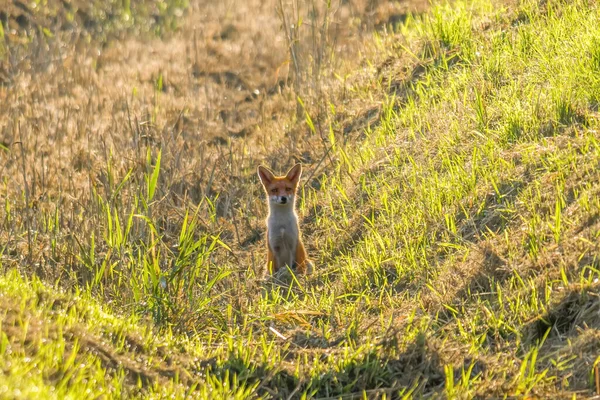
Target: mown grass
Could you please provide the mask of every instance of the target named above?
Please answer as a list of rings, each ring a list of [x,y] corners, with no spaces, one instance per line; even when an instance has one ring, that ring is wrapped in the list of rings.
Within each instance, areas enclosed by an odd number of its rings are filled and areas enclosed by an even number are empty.
[[[212,176],[199,201],[172,202],[169,183],[178,160],[168,146],[144,146],[132,167],[109,155],[102,169],[103,181],[89,186],[89,195],[67,215],[57,202],[36,209],[28,204],[27,184],[17,193],[7,190],[2,218],[5,237],[3,268],[2,384],[12,394],[36,388],[50,396],[95,397],[99,395],[298,398],[545,397],[590,397],[594,392],[600,346],[599,251],[600,221],[600,146],[598,133],[600,13],[595,2],[523,1],[513,8],[482,0],[437,5],[427,14],[409,17],[392,33],[375,35],[366,52],[365,70],[342,81],[325,107],[306,107],[306,121],[291,121],[311,144],[314,174],[303,188],[299,206],[306,243],[317,266],[316,274],[276,286],[262,280],[260,231],[265,211],[254,170],[258,156],[230,152],[231,179],[213,189]],[[377,111],[372,123],[357,132],[344,129],[344,104],[336,103],[337,90]]]

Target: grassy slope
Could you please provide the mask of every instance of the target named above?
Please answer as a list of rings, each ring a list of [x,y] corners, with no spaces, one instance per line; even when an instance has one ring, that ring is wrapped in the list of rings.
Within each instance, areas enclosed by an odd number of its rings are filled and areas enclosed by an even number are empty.
[[[343,95],[376,111],[375,123],[358,134],[343,134],[350,107],[333,95],[328,113],[333,133],[324,142],[333,149],[304,191],[300,205],[307,242],[320,270],[313,276],[265,293],[248,261],[254,245],[259,253],[262,244],[239,245],[224,234],[220,243],[213,235],[220,219],[210,201],[176,224],[184,227],[170,247],[156,244],[162,224],[152,206],[152,190],[138,190],[140,205],[97,195],[98,209],[109,215],[95,241],[84,243],[79,259],[90,271],[81,274],[79,295],[65,293],[7,271],[2,278],[1,387],[12,393],[38,389],[55,396],[107,393],[156,396],[198,390],[205,396],[237,393],[240,397],[335,396],[342,394],[429,396],[502,396],[506,395],[589,396],[594,392],[593,368],[600,350],[600,316],[598,242],[600,231],[600,152],[597,111],[600,100],[600,22],[598,6],[588,2],[526,1],[511,10],[478,1],[437,7],[421,18],[408,18],[397,34],[376,37],[367,53],[376,55],[364,62],[365,70],[347,78]],[[159,334],[137,318],[120,316],[118,310],[130,310],[132,304],[162,326]],[[242,184],[251,197],[260,194],[250,166]],[[112,299],[101,312],[94,298]],[[151,187],[153,169],[148,161],[146,186]],[[261,214],[250,217],[259,227]]]
[[[468,6],[435,10],[431,23],[408,25],[403,33],[426,39],[420,51],[432,58],[416,82],[408,83],[392,69],[383,81],[401,81],[400,90],[384,108],[382,120],[358,150],[349,150],[345,168],[358,171],[353,185],[346,179],[328,181],[331,188],[345,188],[325,192],[328,204],[316,226],[325,231],[320,250],[338,255],[329,262],[340,269],[331,296],[353,293],[367,304],[345,317],[364,327],[365,312],[376,321],[386,318],[402,347],[423,346],[426,368],[422,373],[430,379],[421,393],[446,382],[446,393],[515,394],[589,390],[591,370],[597,354],[598,324],[598,155],[597,111],[599,95],[597,30],[598,9],[580,3],[569,5],[551,2],[541,7],[532,1],[511,14],[488,11],[471,13]],[[358,338],[383,336],[384,323],[381,328],[363,327]],[[398,357],[396,350],[383,347],[391,359]],[[455,386],[448,385],[448,378],[454,377]],[[318,300],[323,305],[327,291]]]

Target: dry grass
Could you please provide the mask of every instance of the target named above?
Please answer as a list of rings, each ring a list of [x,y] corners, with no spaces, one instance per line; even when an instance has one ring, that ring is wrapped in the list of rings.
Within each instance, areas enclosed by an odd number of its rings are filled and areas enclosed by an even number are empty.
[[[289,88],[289,57],[275,2],[213,3],[193,2],[179,21],[177,31],[164,33],[165,38],[154,38],[131,27],[115,27],[112,35],[95,36],[86,30],[84,20],[64,31],[59,30],[50,38],[38,33],[44,25],[34,26],[42,17],[34,18],[11,3],[8,8],[9,28],[16,28],[16,34],[7,33],[7,42],[21,53],[26,51],[17,46],[31,34],[33,38],[21,63],[4,62],[6,81],[0,93],[3,104],[0,129],[3,144],[11,149],[2,167],[7,193],[24,193],[26,178],[32,203],[48,212],[53,204],[61,203],[68,216],[92,207],[94,188],[110,194],[111,179],[122,178],[131,168],[138,181],[146,166],[146,149],[162,148],[161,197],[168,216],[178,209],[181,217],[186,207],[219,193],[217,216],[231,218],[232,202],[250,210],[251,215],[260,212],[251,203],[256,195],[240,193],[239,180],[247,180],[253,173],[257,160],[265,160],[282,169],[294,159],[314,164],[322,155],[322,149],[315,149],[310,135],[290,118],[289,110],[295,106],[295,94]],[[387,14],[393,17],[410,6],[396,8],[351,2],[337,10],[336,27],[330,39],[336,43],[335,55],[346,68],[353,68],[347,62],[358,50],[363,34],[362,25],[381,24]],[[47,7],[60,10],[58,20],[65,12],[58,3]],[[17,21],[27,20],[27,28],[18,29]],[[106,40],[105,36],[123,37],[119,40]],[[85,13],[73,5],[77,16]],[[34,212],[32,224],[41,217]],[[77,221],[70,221],[69,226],[80,225]],[[25,158],[20,159],[21,145]]]

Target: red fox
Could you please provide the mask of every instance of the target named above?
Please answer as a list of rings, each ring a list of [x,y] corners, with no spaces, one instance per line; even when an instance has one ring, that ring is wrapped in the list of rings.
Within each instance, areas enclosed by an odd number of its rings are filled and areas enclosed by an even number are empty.
[[[302,171],[302,164],[296,164],[289,170],[285,176],[275,176],[272,171],[263,166],[258,166],[258,174],[267,195],[269,213],[266,220],[267,228],[266,238],[267,242],[267,272],[276,273],[287,265],[291,268],[296,267],[297,272],[304,274],[312,272],[312,265],[308,258],[307,253],[301,239],[301,235],[298,222],[298,218],[295,209],[295,199],[298,185]]]

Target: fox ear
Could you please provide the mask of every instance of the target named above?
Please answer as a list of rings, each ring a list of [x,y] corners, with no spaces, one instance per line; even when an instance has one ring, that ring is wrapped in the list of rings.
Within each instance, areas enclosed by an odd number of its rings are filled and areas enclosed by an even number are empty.
[[[287,172],[286,178],[295,183],[297,183],[299,180],[301,176],[302,170],[302,165],[299,163],[295,165]]]
[[[267,168],[262,165],[258,167],[258,174],[261,181],[263,185],[265,185],[269,184],[273,181],[274,177],[274,174]]]

